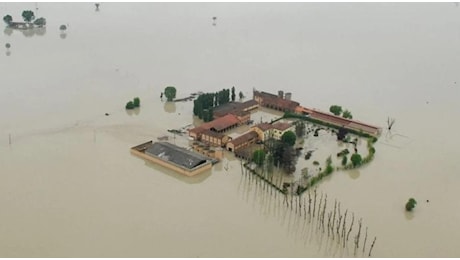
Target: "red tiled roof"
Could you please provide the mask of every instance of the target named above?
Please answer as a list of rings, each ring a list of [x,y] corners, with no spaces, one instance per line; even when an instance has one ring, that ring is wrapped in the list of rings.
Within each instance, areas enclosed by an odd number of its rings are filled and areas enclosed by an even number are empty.
[[[216,119],[212,121],[202,124],[200,127],[206,129],[213,129],[217,131],[221,131],[225,129],[238,124],[239,122],[238,118],[234,115],[230,114],[228,114],[224,116]]]

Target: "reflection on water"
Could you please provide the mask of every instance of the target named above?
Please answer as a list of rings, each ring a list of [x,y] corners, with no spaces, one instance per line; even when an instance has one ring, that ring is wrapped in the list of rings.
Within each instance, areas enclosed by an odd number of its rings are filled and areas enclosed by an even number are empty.
[[[408,220],[412,220],[414,217],[414,212],[410,211],[404,210],[405,218]]]
[[[189,184],[197,184],[201,183],[209,177],[210,177],[212,173],[212,169],[191,177],[182,175],[170,169],[161,166],[149,161],[147,161],[141,158],[138,158],[145,161],[145,165],[152,169],[153,169],[152,174],[164,174],[174,178],[182,182]],[[138,156],[132,155],[133,156],[137,157]]]
[[[7,26],[4,30],[4,34],[9,36],[12,35],[13,31],[14,30],[8,27]]]
[[[164,107],[164,111],[168,113],[175,113],[176,111],[176,102],[165,102]]]
[[[136,116],[140,114],[140,109],[141,108],[137,107],[133,109],[125,109],[126,114],[130,116],[135,115],[136,115]]]
[[[6,51],[6,56],[10,56],[11,55],[11,51],[9,50]]]
[[[67,35],[67,33],[63,31],[61,31],[60,36],[61,39],[66,39]]]
[[[359,178],[360,174],[360,171],[357,169],[352,169],[345,172],[349,173],[348,174],[350,178],[355,180]]]

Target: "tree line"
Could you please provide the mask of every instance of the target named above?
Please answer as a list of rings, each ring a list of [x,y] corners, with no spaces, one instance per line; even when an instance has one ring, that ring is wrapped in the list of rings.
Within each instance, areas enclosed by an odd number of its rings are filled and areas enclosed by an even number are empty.
[[[199,95],[197,99],[194,100],[194,104],[193,111],[194,115],[197,116],[205,122],[213,121],[213,108],[222,105],[229,103],[230,101],[234,102],[236,97],[235,90],[235,86],[230,89],[223,89],[220,91],[213,93],[206,93]]]

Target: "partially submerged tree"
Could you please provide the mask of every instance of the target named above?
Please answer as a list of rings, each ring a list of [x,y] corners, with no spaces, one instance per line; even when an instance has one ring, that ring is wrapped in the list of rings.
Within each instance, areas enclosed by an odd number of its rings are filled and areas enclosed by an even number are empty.
[[[347,110],[343,111],[342,117],[343,116],[345,118],[352,119],[353,118],[351,112]]]
[[[11,15],[6,15],[3,17],[3,21],[8,25],[10,25],[13,20]]]
[[[46,25],[46,19],[42,17],[41,17],[37,19],[33,22],[33,23],[38,26],[41,27]]]
[[[164,91],[164,93],[167,99],[167,101],[173,101],[176,96],[176,88],[173,86],[167,86]]]
[[[265,151],[261,149],[254,151],[253,156],[253,162],[257,164],[258,166],[262,166],[264,162],[265,158]]]
[[[67,26],[63,24],[64,25],[62,25],[58,28],[62,31],[65,31],[67,28]]]
[[[296,135],[291,131],[286,131],[281,137],[281,141],[286,144],[290,146],[293,146],[295,144],[296,140]]]
[[[134,107],[140,107],[140,101],[139,97],[135,97],[133,100],[133,103]]]
[[[244,98],[244,95],[242,91],[240,91],[239,94],[239,98],[242,99]]]
[[[417,203],[415,199],[414,198],[410,198],[406,204],[405,207],[407,211],[412,211],[415,207]]]
[[[342,107],[337,105],[334,105],[330,106],[330,107],[329,111],[335,115],[338,116],[342,113]]]
[[[295,124],[295,130],[297,137],[303,137],[305,135],[306,131],[306,127],[304,122],[302,121],[297,121]]]
[[[129,101],[126,105],[125,108],[129,110],[132,109],[136,108],[135,107],[133,101]]]
[[[350,159],[353,165],[353,166],[357,166],[361,164],[362,160],[362,158],[360,154],[356,153],[354,153],[351,157]]]
[[[34,12],[30,10],[25,10],[22,12],[22,16],[25,22],[30,22],[34,20],[35,18]]]
[[[11,44],[10,43],[6,43],[5,46],[8,50],[11,46]]]

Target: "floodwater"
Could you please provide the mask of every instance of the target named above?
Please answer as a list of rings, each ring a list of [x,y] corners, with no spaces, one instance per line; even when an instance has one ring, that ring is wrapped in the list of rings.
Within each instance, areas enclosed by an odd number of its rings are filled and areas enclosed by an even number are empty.
[[[376,157],[371,164],[358,170],[335,173],[318,185],[318,191],[328,195],[329,201],[337,199],[343,208],[355,213],[369,229],[368,247],[372,238],[377,237],[372,257],[459,257],[460,227],[458,148],[460,144],[454,132],[460,127],[457,110],[460,91],[460,9],[453,3],[167,3],[102,3],[97,13],[93,3],[0,3],[0,15],[11,14],[16,21],[24,9],[34,10],[37,17],[47,17],[47,29],[28,33],[6,30],[0,34],[0,48],[9,42],[12,48],[0,55],[0,185],[0,257],[314,257],[353,256],[350,250],[332,246],[331,242],[315,232],[312,224],[304,221],[280,203],[280,197],[266,194],[241,173],[239,161],[230,156],[209,172],[195,178],[186,178],[130,155],[129,147],[165,134],[167,128],[179,128],[192,123],[191,103],[164,104],[158,96],[167,85],[177,86],[178,98],[197,91],[213,91],[234,86],[250,97],[253,88],[273,92],[281,89],[293,93],[293,99],[305,106],[326,110],[332,104],[338,104],[350,110],[356,119],[385,127],[388,116],[397,119],[391,133],[384,131],[376,146]],[[137,96],[141,98],[141,109],[128,113],[123,109],[126,102]],[[404,204],[412,196],[419,202],[412,214],[405,214]],[[172,140],[181,145],[188,143],[184,137]],[[67,32],[58,31],[61,24],[67,25]]]

